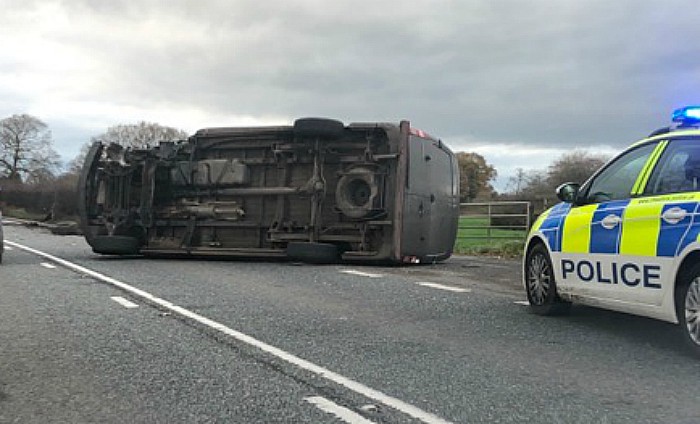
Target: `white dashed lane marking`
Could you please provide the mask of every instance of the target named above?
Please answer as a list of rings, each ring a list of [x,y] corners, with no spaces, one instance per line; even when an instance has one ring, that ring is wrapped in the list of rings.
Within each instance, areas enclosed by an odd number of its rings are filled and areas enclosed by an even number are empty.
[[[379,278],[383,277],[383,274],[370,273],[354,270],[342,270],[341,273],[366,277],[371,278]]]
[[[140,306],[122,297],[118,296],[112,296],[111,299],[116,302],[125,307],[130,309],[133,308],[138,308],[136,307]]]
[[[356,413],[325,398],[317,396],[308,397],[303,400],[315,406],[319,409],[338,418],[343,421],[350,424],[374,424],[373,422]]]
[[[121,289],[151,304],[213,329],[241,342],[257,348],[261,351],[278,358],[292,365],[305,370],[354,392],[390,407],[426,424],[449,424],[450,422],[434,414],[337,373],[292,354],[225,325],[177,305],[131,285],[66,260],[15,242],[6,242],[14,247],[39,256],[81,274],[89,276],[99,281]]]
[[[43,267],[49,269],[54,269],[57,267],[49,263],[44,262],[40,264]]]
[[[12,251],[13,249],[13,248],[9,246],[5,246],[4,249],[8,251]]]
[[[416,284],[421,286],[426,287],[443,290],[452,292],[461,293],[466,293],[471,292],[471,289],[451,286],[444,285],[436,283],[428,282],[417,282]]]
[[[529,301],[525,300],[523,301],[515,301],[514,304],[525,306],[530,306],[530,305]]]
[[[416,282],[416,284],[421,286],[426,287],[447,291],[458,293],[468,293],[472,291],[471,289],[467,288],[458,287],[445,285],[431,282]],[[366,272],[350,269],[346,270],[339,271],[342,273],[370,278],[380,278],[384,276],[383,274],[372,273]]]

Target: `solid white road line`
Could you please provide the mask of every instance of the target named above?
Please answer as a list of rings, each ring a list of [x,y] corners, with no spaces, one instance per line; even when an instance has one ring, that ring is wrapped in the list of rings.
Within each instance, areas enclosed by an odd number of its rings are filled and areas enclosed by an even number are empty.
[[[529,301],[525,300],[523,301],[515,301],[514,304],[525,306],[530,306],[530,305]]]
[[[342,270],[339,272],[343,273],[353,275],[361,276],[371,278],[379,278],[383,277],[383,274],[369,273],[356,270]]]
[[[331,414],[343,421],[350,424],[374,424],[372,421],[368,420],[362,416],[325,398],[317,396],[304,398],[305,401],[314,405],[319,409],[329,414]]]
[[[122,297],[118,296],[112,296],[111,299],[116,302],[125,307],[126,308],[137,308],[139,305],[132,302]]]
[[[125,283],[92,270],[52,255],[14,242],[7,241],[5,242],[15,247],[42,257],[67,268],[119,288],[150,303],[197,322],[229,336],[241,342],[255,347],[262,351],[344,387],[350,390],[388,406],[427,424],[446,424],[450,422],[419,408],[322,367],[236,330],[230,328],[220,323],[193,312]]]
[[[54,269],[57,267],[52,264],[44,262],[39,264],[41,265],[41,266],[48,269]]]
[[[421,286],[433,288],[453,292],[462,293],[466,293],[471,292],[471,289],[444,285],[436,283],[428,282],[417,282],[416,284]]]

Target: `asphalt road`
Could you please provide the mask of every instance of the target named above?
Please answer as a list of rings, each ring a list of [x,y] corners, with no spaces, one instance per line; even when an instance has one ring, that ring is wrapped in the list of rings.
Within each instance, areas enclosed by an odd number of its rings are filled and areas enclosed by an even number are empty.
[[[700,361],[686,352],[675,325],[577,305],[567,317],[545,318],[532,315],[518,302],[524,298],[519,286],[519,262],[458,256],[440,265],[409,267],[312,266],[281,262],[214,261],[100,257],[93,254],[81,237],[51,235],[39,229],[5,226],[6,252],[0,271],[0,423],[93,422],[180,423],[209,422],[254,423],[368,423],[441,422],[476,423],[698,423],[700,418],[697,390]],[[62,264],[22,249],[23,245],[71,262]],[[89,276],[65,266],[81,266],[99,273]]]

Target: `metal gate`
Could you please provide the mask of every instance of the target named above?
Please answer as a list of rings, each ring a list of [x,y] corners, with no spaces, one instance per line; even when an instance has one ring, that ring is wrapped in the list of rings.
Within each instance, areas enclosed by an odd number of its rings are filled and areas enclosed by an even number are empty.
[[[480,239],[489,242],[498,240],[502,241],[509,240],[521,240],[525,238],[530,227],[532,210],[530,202],[522,201],[506,201],[502,202],[460,203],[460,215],[458,239]]]

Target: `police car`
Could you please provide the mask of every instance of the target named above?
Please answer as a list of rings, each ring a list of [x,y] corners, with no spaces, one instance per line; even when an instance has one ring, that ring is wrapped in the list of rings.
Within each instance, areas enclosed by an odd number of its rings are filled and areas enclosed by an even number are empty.
[[[523,280],[530,307],[537,314],[547,315],[565,312],[573,302],[644,316],[679,324],[687,342],[696,353],[700,355],[700,106],[676,110],[673,115],[673,125],[656,131],[646,138],[636,143],[606,164],[582,185],[567,183],[557,188],[557,195],[562,202],[543,213],[533,225],[525,247]]]

